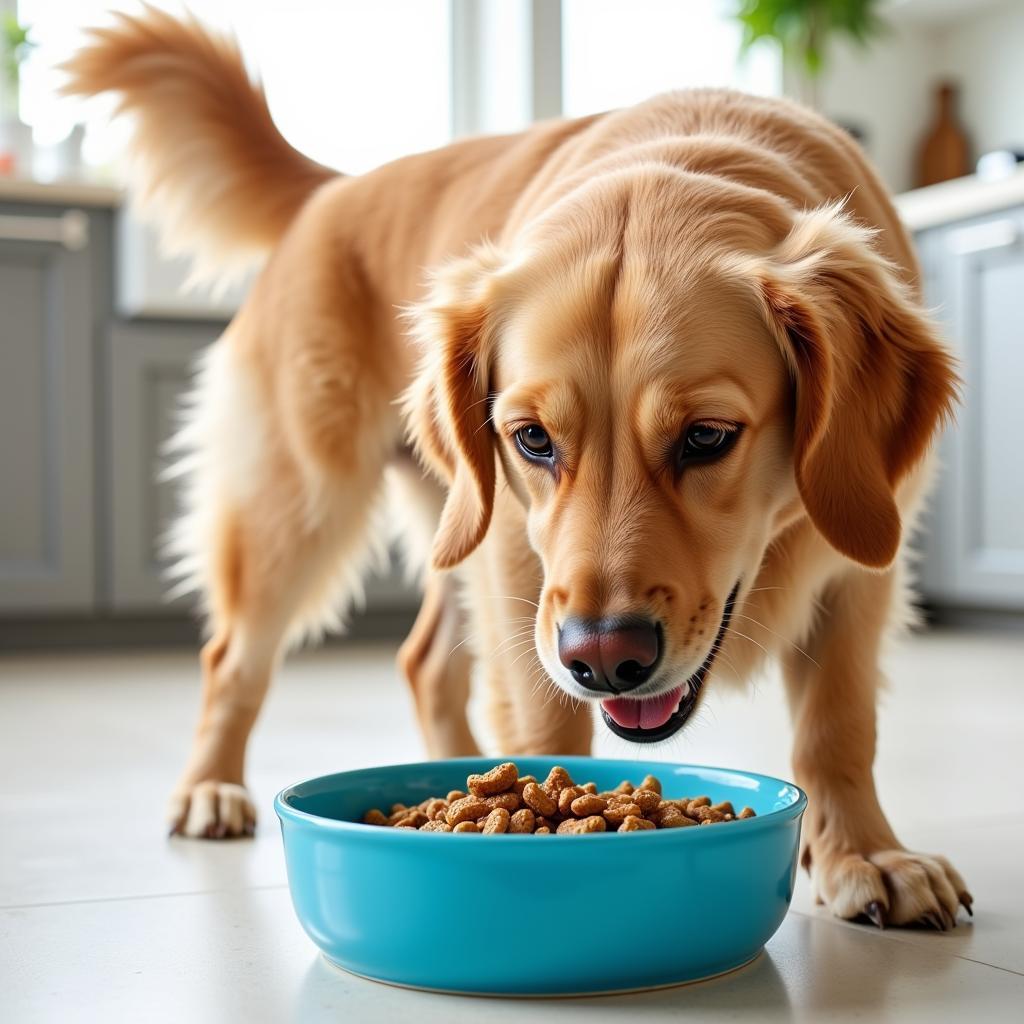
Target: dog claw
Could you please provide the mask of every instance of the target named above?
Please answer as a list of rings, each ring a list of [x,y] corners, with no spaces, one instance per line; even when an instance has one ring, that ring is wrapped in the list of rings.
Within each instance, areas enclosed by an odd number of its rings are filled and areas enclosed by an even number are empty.
[[[872,901],[864,908],[864,913],[880,930],[884,930],[886,926],[885,908],[879,901]]]
[[[248,837],[253,837],[255,834],[255,823],[251,822],[248,822],[244,825],[243,834]]]
[[[965,891],[959,894],[959,903],[965,908],[969,915],[973,917],[973,898],[969,892]]]
[[[929,912],[921,916],[919,920],[934,929],[939,931],[943,931],[947,930],[943,921],[936,912]]]

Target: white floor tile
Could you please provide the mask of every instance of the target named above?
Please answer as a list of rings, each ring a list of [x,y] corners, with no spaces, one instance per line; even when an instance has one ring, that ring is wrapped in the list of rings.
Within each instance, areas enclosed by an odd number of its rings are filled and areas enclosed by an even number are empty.
[[[278,1022],[356,1021],[365,1024],[409,1019],[424,1024],[534,1019],[599,1022],[639,1018],[654,1022],[680,1019],[729,1020],[744,1016],[759,1021],[937,1021],[969,1014],[972,1021],[1005,1021],[1007,1008],[1024,1001],[1024,977],[911,945],[881,941],[872,935],[792,913],[758,961],[734,974],[708,983],[651,993],[583,1000],[484,1000],[411,992],[352,977],[326,964],[296,924],[286,890],[276,889],[66,905],[0,912],[0,966],[5,1021],[15,1024],[48,1024],[65,1016],[82,1024],[130,1021],[218,1024],[234,1020]]]
[[[39,656],[0,659],[0,909],[0,989],[0,1020],[7,1021],[98,1020],[393,1020],[405,1015],[427,1022],[530,1013],[542,1019],[661,1019],[854,1020],[1007,1020],[1007,1009],[1024,1002],[1024,893],[1019,866],[1024,852],[1024,787],[1019,786],[1021,726],[1024,714],[1024,635],[936,632],[898,644],[885,661],[892,682],[881,713],[878,776],[883,803],[906,846],[951,856],[975,893],[977,917],[950,934],[874,930],[835,921],[814,905],[802,874],[792,913],[759,962],[727,979],[690,988],[627,998],[523,1004],[473,1001],[405,992],[350,978],[321,962],[292,915],[271,801],[276,790],[300,778],[366,764],[422,758],[408,697],[393,667],[393,648],[347,647],[303,654],[287,662],[254,737],[249,776],[263,819],[257,840],[215,844],[165,839],[163,804],[183,758],[199,695],[195,657],[187,652]],[[779,679],[770,675],[747,694],[712,693],[698,720],[657,756],[788,775],[789,728]],[[630,757],[649,756],[602,734],[595,752]]]

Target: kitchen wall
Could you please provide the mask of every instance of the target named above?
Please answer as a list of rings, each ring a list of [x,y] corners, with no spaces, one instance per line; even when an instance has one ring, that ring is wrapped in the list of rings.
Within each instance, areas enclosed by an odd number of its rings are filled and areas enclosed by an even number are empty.
[[[975,11],[960,19],[939,37],[939,62],[941,72],[963,82],[961,116],[972,137],[976,153],[1012,145],[1024,149],[1024,2],[1019,0],[1006,1],[980,11]]]
[[[836,120],[866,130],[866,148],[893,192],[913,188],[915,153],[934,116],[934,86],[940,79],[949,78],[961,83],[961,120],[970,137],[975,156],[992,149],[1014,145],[1024,148],[1024,2],[1020,0],[969,0],[953,3],[942,0],[907,0],[885,11],[893,29],[867,51],[852,45],[837,45],[831,53],[831,64],[822,84],[822,109]]]

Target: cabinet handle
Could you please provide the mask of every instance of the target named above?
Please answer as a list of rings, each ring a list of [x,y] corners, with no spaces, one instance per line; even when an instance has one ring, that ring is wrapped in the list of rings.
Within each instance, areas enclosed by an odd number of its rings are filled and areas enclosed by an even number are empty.
[[[70,251],[80,251],[88,246],[89,236],[89,224],[87,215],[82,210],[69,210],[58,216],[35,217],[31,216],[0,216],[0,241],[57,243]]]
[[[949,247],[957,255],[966,255],[1015,247],[1021,241],[1021,227],[1015,220],[1005,219],[953,232],[950,237]]]

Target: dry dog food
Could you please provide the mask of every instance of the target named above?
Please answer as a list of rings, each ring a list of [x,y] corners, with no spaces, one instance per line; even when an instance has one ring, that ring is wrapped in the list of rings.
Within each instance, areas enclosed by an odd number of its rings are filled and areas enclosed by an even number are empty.
[[[424,831],[457,833],[558,835],[616,831],[627,832],[706,825],[753,817],[756,813],[748,806],[737,813],[729,800],[714,805],[708,796],[663,798],[660,780],[647,775],[638,787],[625,780],[612,790],[599,792],[593,781],[577,785],[563,766],[554,766],[542,783],[531,775],[520,776],[515,763],[505,762],[484,773],[468,776],[465,790],[452,790],[444,797],[431,797],[412,807],[396,802],[387,814],[379,808],[369,809],[363,817],[364,824]]]

